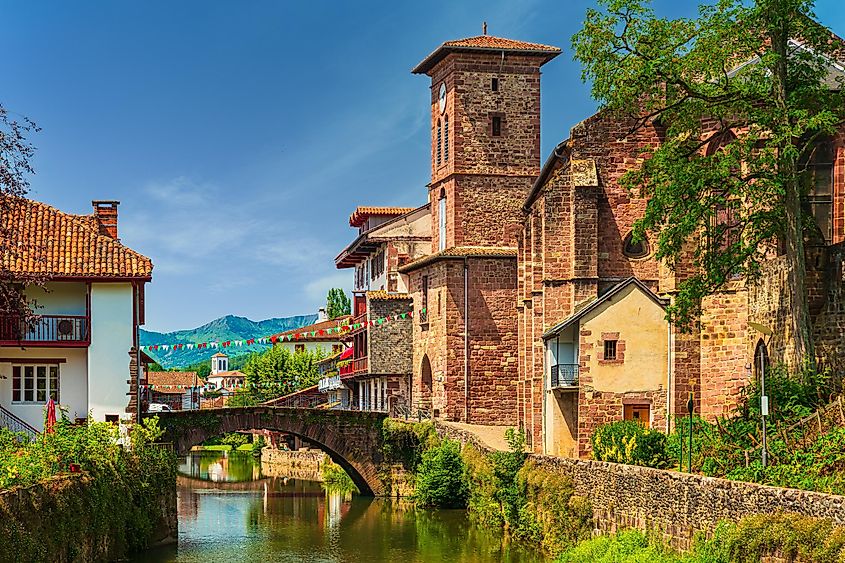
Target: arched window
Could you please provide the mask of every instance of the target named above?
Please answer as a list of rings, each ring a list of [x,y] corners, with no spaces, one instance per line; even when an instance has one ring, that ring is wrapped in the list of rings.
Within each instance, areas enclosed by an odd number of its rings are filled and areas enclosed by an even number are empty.
[[[828,244],[832,241],[833,179],[834,147],[830,141],[826,140],[815,145],[799,162],[799,169],[803,170],[804,190],[809,210],[814,217],[822,238]]]
[[[448,114],[444,116],[443,146],[444,162],[449,162],[449,121]]]
[[[430,398],[432,387],[432,371],[430,362],[426,354],[424,355],[421,368],[421,394],[423,398]]]
[[[446,196],[445,189],[441,189],[439,198],[438,213],[438,250],[445,250],[446,246]]]
[[[647,239],[643,239],[635,242],[633,236],[633,232],[630,232],[625,238],[623,242],[623,253],[626,257],[637,259],[647,257],[650,253],[650,248]]]
[[[740,234],[740,226],[738,222],[739,215],[733,204],[737,203],[732,200],[715,203],[714,212],[711,222],[711,227],[708,234],[713,249],[725,250],[738,241]],[[706,155],[710,157],[723,150],[727,145],[736,140],[736,136],[730,129],[714,133],[707,146]],[[739,170],[732,170],[735,175]]]
[[[436,137],[436,161],[437,165],[441,165],[442,151],[442,121],[438,119]]]

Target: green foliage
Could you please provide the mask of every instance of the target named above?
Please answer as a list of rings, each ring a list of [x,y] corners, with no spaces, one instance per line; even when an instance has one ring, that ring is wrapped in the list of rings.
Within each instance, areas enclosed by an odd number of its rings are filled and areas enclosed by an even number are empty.
[[[601,0],[599,10],[589,9],[582,30],[573,37],[575,56],[583,65],[582,79],[591,83],[593,95],[607,113],[629,117],[632,130],[649,128],[658,123],[662,144],[645,152],[640,166],[627,173],[619,183],[648,200],[644,217],[634,225],[637,239],[651,233],[657,236],[656,258],[670,265],[686,259],[690,251],[696,270],[678,286],[679,291],[668,312],[675,324],[689,328],[699,316],[701,299],[737,277],[755,278],[770,249],[785,241],[791,295],[804,296],[804,236],[814,236],[803,229],[813,220],[806,210],[806,186],[811,170],[800,164],[824,135],[833,135],[845,116],[845,88],[829,87],[823,82],[838,43],[830,40],[830,32],[813,19],[813,0],[721,0],[700,7],[698,18],[659,19],[646,0]],[[811,351],[806,299],[795,299],[792,306],[802,328],[794,337],[797,354]],[[800,37],[804,49],[794,49],[787,41]],[[750,65],[737,66],[758,56]]]
[[[794,514],[777,513],[744,517],[737,523],[721,522],[710,539],[702,537],[697,538],[691,553],[681,555],[670,550],[657,539],[649,537],[637,530],[626,530],[610,536],[600,536],[583,542],[559,554],[556,563],[649,563],[755,563],[778,552],[787,560],[812,561],[816,563],[833,563],[845,560],[845,528],[835,527],[830,519],[813,518]]]
[[[785,365],[779,364],[767,368],[765,373],[766,385],[766,393],[769,397],[770,409],[769,422],[774,423],[800,419],[809,415],[832,399],[829,391],[832,377],[829,369],[818,369],[806,361],[797,373],[791,373]],[[745,399],[737,415],[742,418],[759,420],[762,390],[761,381],[755,380],[744,391]]]
[[[760,455],[762,428],[759,406],[761,393],[757,383],[752,383],[743,393],[745,399],[732,417],[709,423],[694,416],[692,422],[693,433],[692,454],[693,469],[706,475],[837,494],[845,494],[845,428],[835,428],[805,443],[801,426],[789,430],[794,423],[820,407],[828,399],[829,373],[825,371],[818,372],[806,366],[793,375],[784,366],[775,366],[767,370],[766,391],[770,398],[770,408],[768,441],[769,465],[763,469]],[[667,451],[672,459],[678,460],[683,452],[683,467],[687,471],[690,421],[685,417],[678,417],[675,430],[668,438]]]
[[[343,289],[337,288],[331,288],[327,295],[327,302],[326,311],[329,319],[334,319],[342,316],[351,314],[351,303],[349,298]]]
[[[434,425],[430,422],[410,422],[393,419],[385,419],[382,423],[382,443],[381,450],[387,461],[395,463],[402,463],[405,468],[412,472],[416,471],[424,452],[439,445],[440,441],[435,430]]]
[[[228,406],[253,406],[263,402],[316,384],[319,379],[318,362],[326,356],[323,350],[292,352],[280,346],[275,346],[263,352],[250,354],[244,364],[242,370],[245,375],[245,387],[228,400]]]
[[[591,437],[594,458],[601,461],[605,461],[658,468],[665,468],[670,464],[666,449],[666,435],[658,431],[646,428],[634,421],[619,421],[600,426]]]
[[[0,517],[0,544],[8,547],[18,560],[49,560],[48,553],[57,553],[84,533],[110,539],[118,556],[123,549],[131,551],[145,548],[158,524],[163,500],[175,494],[176,459],[173,453],[155,444],[162,434],[157,418],[149,418],[141,425],[132,425],[127,439],[121,436],[117,425],[90,421],[86,425],[76,426],[60,420],[53,433],[40,435],[34,442],[22,443],[5,431],[0,432],[0,489],[37,484],[50,477],[68,472],[71,465],[77,465],[93,478],[90,487],[76,491],[73,501],[87,507],[84,521],[78,513],[69,515],[85,522],[86,530],[78,529],[80,524],[70,519],[62,519],[62,525],[57,524],[53,537],[31,537],[26,527],[16,526],[9,515]],[[52,499],[50,506],[63,501]]]
[[[259,434],[254,440],[251,445],[251,452],[254,457],[259,458],[261,457],[263,448],[267,445],[263,436]]]
[[[327,492],[338,492],[343,494],[354,493],[359,493],[358,489],[351,478],[342,467],[336,464],[327,457],[322,467],[323,487]]]
[[[600,536],[582,542],[560,553],[555,562],[560,563],[680,563],[681,559],[675,554],[658,543],[651,541],[643,534],[636,530],[625,530],[611,536]]]
[[[250,442],[250,435],[234,432],[214,437],[207,440],[202,444],[203,447],[220,445],[223,446],[227,446],[232,449],[236,449]]]
[[[422,456],[416,475],[414,500],[422,506],[446,508],[460,508],[466,506],[467,492],[467,486],[464,477],[464,463],[461,457],[460,443],[446,439],[438,445],[425,451]]]
[[[466,478],[469,490],[468,505],[470,516],[485,526],[504,528],[505,532],[517,540],[540,545],[549,552],[555,552],[590,536],[592,513],[589,502],[575,495],[571,480],[564,476],[541,469],[526,460],[524,435],[510,428],[506,433],[510,451],[482,454],[471,444],[465,445],[462,455],[466,469]]]

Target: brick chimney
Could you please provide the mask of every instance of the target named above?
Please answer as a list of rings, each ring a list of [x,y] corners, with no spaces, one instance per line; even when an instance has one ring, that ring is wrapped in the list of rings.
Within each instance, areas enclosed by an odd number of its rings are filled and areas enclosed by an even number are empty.
[[[120,202],[112,200],[93,200],[92,203],[94,211],[94,217],[98,225],[99,230],[99,234],[108,236],[114,239],[118,239],[118,213],[117,209]]]

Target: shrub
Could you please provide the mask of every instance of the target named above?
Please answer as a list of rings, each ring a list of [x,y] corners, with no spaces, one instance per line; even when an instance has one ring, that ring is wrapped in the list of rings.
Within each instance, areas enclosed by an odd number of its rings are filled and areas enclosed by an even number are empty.
[[[351,478],[342,467],[336,464],[331,460],[327,456],[322,468],[323,486],[326,491],[344,493],[358,493],[359,491]]]
[[[600,461],[604,461],[660,468],[665,468],[670,464],[666,448],[666,435],[658,431],[648,429],[633,421],[618,421],[599,427],[591,437],[594,458]]]
[[[460,508],[466,506],[467,494],[467,486],[464,480],[464,463],[461,457],[460,443],[449,440],[445,440],[438,445],[424,452],[417,472],[414,499],[422,506],[449,508]]]
[[[57,423],[54,433],[41,435],[32,442],[21,442],[5,433],[0,433],[0,489],[31,485],[52,476],[68,472],[72,465],[77,465],[93,477],[93,483],[83,499],[76,499],[89,506],[87,524],[93,534],[107,538],[117,554],[125,550],[133,551],[146,547],[158,523],[162,500],[175,494],[176,457],[173,453],[154,444],[162,434],[157,417],[132,426],[127,440],[118,427],[109,423],[88,421],[86,425],[76,426],[64,421]],[[47,560],[41,551],[55,549],[50,542],[65,546],[74,541],[75,525],[57,530],[55,538],[32,538],[24,527],[17,526],[6,518],[0,518],[0,545],[13,546],[18,560]]]

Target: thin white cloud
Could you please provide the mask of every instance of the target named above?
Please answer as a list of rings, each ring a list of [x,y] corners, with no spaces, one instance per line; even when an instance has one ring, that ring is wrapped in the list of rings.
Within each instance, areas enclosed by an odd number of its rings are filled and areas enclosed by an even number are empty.
[[[339,271],[331,273],[318,277],[307,283],[304,289],[305,296],[312,302],[321,302],[320,299],[324,300],[330,288],[343,288],[348,292],[352,286],[353,277],[351,271]]]

